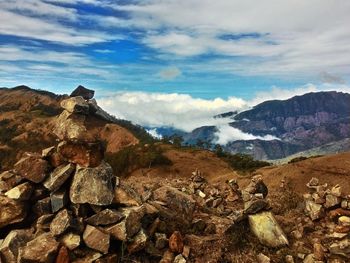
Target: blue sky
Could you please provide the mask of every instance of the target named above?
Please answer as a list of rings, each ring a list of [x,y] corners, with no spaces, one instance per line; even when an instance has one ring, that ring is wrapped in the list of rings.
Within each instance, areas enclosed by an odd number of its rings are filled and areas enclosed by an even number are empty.
[[[120,99],[120,94],[146,95],[149,101],[153,94],[188,94],[191,99],[187,104],[191,104],[196,99],[204,99],[211,108],[216,98],[223,98],[226,104],[232,97],[254,102],[260,94],[271,94],[294,95],[293,91],[310,90],[310,84],[314,90],[331,89],[347,90],[350,76],[350,1],[344,0],[297,0],[291,1],[269,0],[215,0],[120,0],[0,0],[0,85],[9,87],[24,83],[34,88],[46,89],[59,93],[68,93],[79,84],[95,89],[102,102],[107,103],[106,98]],[[114,114],[124,116],[118,108],[109,107]],[[227,110],[221,108],[215,111]],[[109,106],[114,102],[108,101]]]

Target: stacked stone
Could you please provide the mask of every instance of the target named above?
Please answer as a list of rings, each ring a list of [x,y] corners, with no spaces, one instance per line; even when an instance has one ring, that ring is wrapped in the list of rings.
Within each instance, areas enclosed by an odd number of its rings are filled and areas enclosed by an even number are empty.
[[[0,233],[4,240],[0,240],[0,262],[66,262],[118,262],[123,254],[131,255],[142,250],[159,258],[164,258],[163,254],[173,255],[174,262],[186,262],[190,248],[184,246],[180,232],[176,232],[175,237],[171,236],[172,231],[164,227],[165,220],[179,221],[178,225],[191,224],[195,202],[187,195],[172,187],[161,187],[153,192],[153,201],[146,202],[150,197],[142,198],[129,186],[121,182],[113,173],[111,166],[104,161],[104,151],[98,139],[88,135],[85,120],[93,110],[94,102],[92,103],[93,92],[79,86],[68,99],[62,100],[61,105],[64,109],[55,122],[54,132],[60,140],[58,145],[45,149],[39,154],[28,153],[14,165],[14,169],[0,174]]]
[[[321,240],[314,245],[314,253],[309,255],[303,262],[326,262],[326,258],[329,258],[327,262],[331,260],[335,256],[339,256],[344,257],[350,260],[350,241],[349,237],[350,233],[350,217],[349,196],[344,193],[340,185],[336,185],[330,188],[329,189],[328,184],[320,184],[318,178],[313,178],[307,183],[307,187],[310,189],[310,193],[304,194],[305,206],[305,212],[313,221],[322,223],[324,220],[327,224],[328,234]],[[324,251],[323,253],[319,252],[322,250],[316,247],[318,246],[322,246]]]

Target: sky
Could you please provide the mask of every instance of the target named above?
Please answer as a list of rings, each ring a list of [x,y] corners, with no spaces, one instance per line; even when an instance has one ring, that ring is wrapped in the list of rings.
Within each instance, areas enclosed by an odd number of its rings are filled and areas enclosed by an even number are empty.
[[[215,0],[100,0],[0,0],[0,86],[12,87],[21,84],[58,93],[69,93],[79,84],[96,90],[96,96],[100,104],[118,117],[126,118],[140,124],[149,126],[172,125],[185,130],[189,130],[199,124],[208,124],[208,116],[230,110],[248,108],[264,99],[285,98],[310,91],[330,90],[349,91],[350,74],[350,0],[293,0],[289,1],[271,0]]]

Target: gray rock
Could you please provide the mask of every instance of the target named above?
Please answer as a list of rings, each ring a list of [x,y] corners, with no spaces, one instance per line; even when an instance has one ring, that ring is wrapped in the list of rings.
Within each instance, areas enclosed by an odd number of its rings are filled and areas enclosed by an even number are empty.
[[[62,105],[60,106],[69,112],[72,113],[87,114],[85,115],[89,114],[89,105],[87,101],[82,97],[80,96],[75,96],[77,97],[72,97],[61,101],[60,105]]]
[[[29,242],[24,246],[19,249],[18,262],[19,263],[37,262],[40,263],[49,263],[54,262],[59,247],[59,243],[54,239],[50,233],[44,233]]]
[[[50,226],[50,230],[53,236],[58,236],[62,234],[71,226],[72,222],[72,216],[70,212],[66,209],[64,209],[57,213]]]
[[[75,169],[75,165],[70,163],[66,165],[62,165],[56,168],[55,169],[48,177],[43,184],[47,189],[53,192],[60,188],[72,174],[73,173]]]
[[[79,85],[70,95],[70,97],[74,97],[79,96],[83,97],[85,100],[89,100],[93,98],[95,91],[90,89],[85,88],[84,86]]]
[[[70,200],[74,203],[87,203],[95,205],[109,205],[113,202],[114,194],[112,183],[113,173],[112,169],[110,165],[102,161],[101,165],[94,168],[90,168],[80,167],[78,164],[70,189]]]
[[[21,184],[20,184],[6,192],[5,195],[10,198],[21,201],[25,201],[30,199],[33,189],[32,185],[28,182],[26,182]]]
[[[112,209],[105,209],[92,216],[87,219],[86,218],[86,223],[96,226],[102,225],[103,226],[113,224],[120,222],[126,216],[116,210]]]
[[[31,181],[35,183],[39,183],[43,181],[46,177],[49,171],[49,165],[47,161],[42,159],[40,155],[32,154],[29,155],[19,160],[14,166],[15,171],[24,178]]]
[[[16,223],[23,221],[26,215],[25,210],[24,203],[12,199],[5,196],[0,196],[0,228],[11,224]]]
[[[87,225],[83,234],[83,239],[86,245],[89,247],[105,254],[108,253],[110,242],[110,235],[106,233],[103,232],[97,228],[93,226]]]
[[[50,194],[50,198],[51,208],[52,212],[54,213],[58,211],[65,206],[68,202],[69,196],[68,198],[68,193],[66,189],[62,188]]]

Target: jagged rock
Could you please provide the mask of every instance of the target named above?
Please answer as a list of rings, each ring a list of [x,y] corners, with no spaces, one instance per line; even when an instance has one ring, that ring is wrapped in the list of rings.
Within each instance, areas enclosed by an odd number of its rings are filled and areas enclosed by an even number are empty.
[[[26,215],[25,210],[24,204],[22,202],[18,201],[15,200],[5,196],[0,196],[0,228],[15,223],[23,221]]]
[[[109,164],[102,162],[98,167],[92,168],[88,168],[82,167],[78,165],[70,188],[70,198],[71,202],[76,203],[87,203],[95,205],[109,205],[113,202],[114,194],[112,183],[113,171]]]
[[[70,95],[70,97],[74,97],[79,96],[83,97],[85,100],[89,100],[93,98],[95,91],[90,89],[85,88],[84,86],[79,85]]]
[[[86,219],[86,223],[90,224],[95,226],[106,225],[114,224],[120,222],[126,216],[116,210],[112,209],[106,209]]]
[[[315,202],[308,200],[305,203],[305,210],[308,215],[309,215],[312,220],[316,220],[322,217],[323,213],[323,209],[322,205],[318,204],[315,203]]]
[[[6,192],[5,195],[10,198],[21,201],[25,201],[30,199],[33,189],[32,185],[28,182],[26,182],[21,184],[20,184]]]
[[[260,212],[260,213],[248,216],[250,227],[252,231],[257,237],[262,244],[271,247],[277,247],[284,246],[289,244],[288,240],[286,236],[271,212]]]
[[[124,241],[126,241],[128,237],[126,227],[126,222],[124,221],[121,222],[112,226],[106,227],[105,230],[107,232],[111,235],[111,237],[117,240]]]
[[[43,216],[41,215],[49,214],[52,212],[51,207],[51,202],[50,197],[46,197],[46,198],[39,200],[33,205],[32,210],[36,215],[38,217]]]
[[[15,171],[24,178],[29,180],[35,183],[39,183],[43,181],[46,177],[49,171],[49,165],[47,161],[42,159],[40,155],[30,154],[30,155],[23,158],[18,161],[14,166]]]
[[[264,199],[257,199],[255,200],[253,199],[245,203],[244,215],[245,214],[254,214],[265,209],[267,206],[268,208],[268,202]]]
[[[139,251],[145,248],[146,246],[147,238],[148,238],[144,230],[142,228],[133,238],[131,242],[128,243],[127,248],[129,253],[131,254]]]
[[[329,250],[331,254],[339,255],[343,256],[347,258],[350,258],[350,241],[349,239],[345,239],[334,243],[330,245]]]
[[[314,242],[313,249],[313,256],[315,260],[322,261],[325,259],[325,249],[322,245],[321,243],[317,242],[315,244]]]
[[[259,263],[270,263],[271,261],[271,259],[262,253],[260,253],[257,255],[257,259]]]
[[[50,194],[50,200],[52,212],[54,213],[56,212],[65,206],[68,202],[68,194],[66,189],[62,188]]]
[[[179,254],[181,255],[178,255],[175,257],[173,262],[176,263],[186,263],[186,259],[182,256],[184,255]]]
[[[78,164],[85,167],[95,167],[101,164],[104,157],[104,150],[100,142],[80,142],[64,141],[58,144],[57,149],[58,153],[66,160],[72,163]]]
[[[68,233],[64,235],[63,236],[60,241],[65,246],[70,250],[73,250],[79,246],[81,241],[80,235],[72,233]]]
[[[41,215],[36,221],[35,226],[36,231],[35,234],[38,235],[38,233],[41,234],[45,232],[49,232],[50,230],[50,225],[55,215],[51,214]]]
[[[117,119],[116,118],[112,116],[105,111],[100,107],[98,106],[96,100],[94,99],[92,99],[88,101],[90,107],[90,111],[94,113],[94,115],[98,116],[99,118],[104,120],[108,122],[113,122]]]
[[[183,243],[183,239],[181,233],[178,231],[176,231],[170,236],[169,241],[169,248],[172,252],[177,253],[182,253],[183,251],[184,244]]]
[[[89,112],[89,105],[84,98],[80,96],[75,96],[77,97],[72,97],[61,101],[60,106],[70,113],[88,114]]]
[[[87,225],[83,234],[83,239],[86,245],[89,247],[105,254],[108,253],[110,242],[110,235],[106,233],[103,232],[97,228],[93,226],[89,225]]]
[[[169,242],[165,234],[163,233],[155,233],[155,246],[157,249],[161,249],[165,248],[168,244]]]
[[[50,156],[55,152],[56,148],[55,146],[51,146],[51,147],[46,148],[42,150],[42,152],[41,156],[44,158],[46,158]]]
[[[192,220],[194,210],[195,206],[195,202],[192,197],[180,191],[175,188],[168,186],[164,186],[157,189],[153,192],[153,199],[159,201],[164,202],[173,214],[174,218],[180,218],[186,222],[188,222]]]
[[[331,194],[327,194],[326,197],[326,201],[325,206],[326,208],[330,208],[336,206],[340,204],[341,200],[340,198]]]
[[[23,181],[23,177],[22,177],[11,171],[4,171],[4,172],[0,174],[0,193],[5,192],[11,189],[16,186]]]
[[[37,262],[40,263],[49,263],[54,262],[59,247],[59,243],[54,239],[50,233],[45,233],[41,235],[30,241],[24,246],[19,249],[18,262],[19,263]]]
[[[174,253],[169,250],[165,251],[162,258],[159,263],[173,263],[175,257]]]
[[[48,177],[44,182],[43,185],[49,190],[53,192],[60,188],[70,176],[71,176],[75,169],[75,165],[70,163],[66,165],[62,165],[54,169],[54,170]]]
[[[331,188],[331,194],[337,197],[341,197],[342,195],[342,190],[341,186],[337,185],[335,185],[335,186]]]
[[[58,236],[62,234],[71,226],[72,222],[72,216],[70,212],[66,209],[64,209],[57,213],[50,226],[50,230],[53,236]]]
[[[31,229],[26,229],[28,230],[13,230],[9,233],[1,244],[0,247],[0,257],[2,257],[5,261],[6,262],[17,262],[18,251],[20,247],[24,246],[25,244],[33,238],[33,234]]]
[[[122,183],[117,187],[115,189],[115,197],[114,202],[117,204],[128,206],[138,206],[142,204],[142,201],[139,195],[129,186],[123,183]]]
[[[69,263],[71,262],[70,259],[68,251],[66,247],[62,246],[60,247],[62,248],[60,248],[57,256],[56,259],[55,263]]]
[[[85,126],[85,121],[86,115],[72,114],[67,111],[65,109],[54,121],[54,127],[53,132],[59,139],[63,140],[67,139],[68,140],[80,140],[87,141],[89,140],[89,136],[87,134],[87,130]]]
[[[307,183],[308,188],[309,187],[318,186],[319,184],[319,179],[314,177]]]

